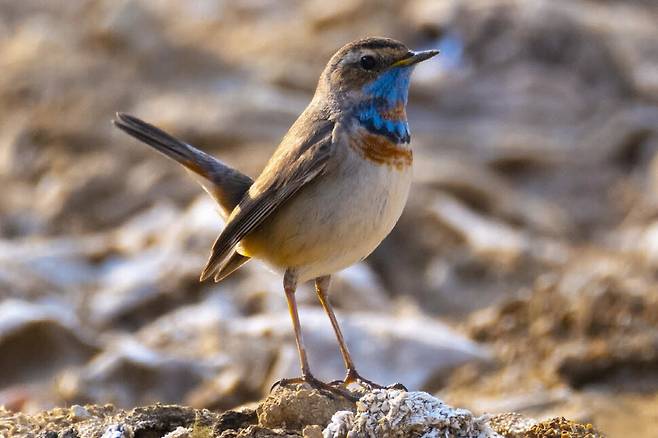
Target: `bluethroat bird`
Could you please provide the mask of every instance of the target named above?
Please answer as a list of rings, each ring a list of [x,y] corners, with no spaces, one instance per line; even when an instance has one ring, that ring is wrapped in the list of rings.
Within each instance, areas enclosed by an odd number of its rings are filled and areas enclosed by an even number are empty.
[[[410,135],[406,114],[410,76],[415,65],[438,54],[435,50],[412,52],[403,43],[387,38],[366,38],[345,45],[332,56],[322,73],[312,100],[284,137],[256,181],[211,156],[130,115],[119,113],[114,123],[117,127],[183,165],[190,171],[219,205],[226,225],[214,243],[210,257],[199,279],[220,281],[252,258],[257,258],[283,274],[283,285],[292,321],[303,376],[296,379],[284,379],[281,383],[306,382],[319,389],[345,394],[348,384],[355,383],[368,387],[381,387],[358,375],[328,298],[330,275],[367,257],[390,232],[398,220],[406,203],[411,181],[412,151],[409,145]],[[314,280],[317,296],[333,327],[347,372],[345,380],[329,384],[318,381],[311,373],[303,340],[295,297],[297,283]]]

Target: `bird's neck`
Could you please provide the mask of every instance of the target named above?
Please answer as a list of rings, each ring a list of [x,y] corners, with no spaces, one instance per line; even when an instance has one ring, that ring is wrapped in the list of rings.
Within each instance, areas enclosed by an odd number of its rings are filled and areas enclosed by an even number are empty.
[[[384,73],[363,88],[363,99],[357,106],[355,114],[361,124],[373,133],[385,136],[395,143],[410,143],[410,133],[406,116],[406,106],[408,98],[408,90],[411,70],[406,68],[394,68]]]

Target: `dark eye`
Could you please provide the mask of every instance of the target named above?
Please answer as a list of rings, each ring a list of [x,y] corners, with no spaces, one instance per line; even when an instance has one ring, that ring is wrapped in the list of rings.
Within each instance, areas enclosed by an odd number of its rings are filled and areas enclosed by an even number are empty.
[[[360,58],[360,64],[363,69],[368,70],[372,70],[376,65],[376,61],[374,57],[373,56],[365,55]]]

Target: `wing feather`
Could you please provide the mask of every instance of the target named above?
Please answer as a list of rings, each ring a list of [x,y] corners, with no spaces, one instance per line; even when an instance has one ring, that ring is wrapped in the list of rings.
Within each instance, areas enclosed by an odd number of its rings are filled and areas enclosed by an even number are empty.
[[[217,282],[225,264],[230,261],[240,241],[256,228],[270,215],[305,185],[324,172],[328,161],[333,152],[333,133],[334,123],[326,120],[318,122],[306,141],[301,143],[291,151],[284,150],[283,154],[275,155],[273,160],[253,185],[256,190],[249,190],[228,219],[226,226],[214,243],[211,255],[201,275],[201,281],[213,276]]]

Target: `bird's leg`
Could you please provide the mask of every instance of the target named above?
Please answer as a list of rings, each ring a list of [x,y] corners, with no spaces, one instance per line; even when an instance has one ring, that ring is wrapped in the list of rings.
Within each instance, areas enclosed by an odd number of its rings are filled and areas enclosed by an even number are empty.
[[[293,325],[294,334],[298,351],[301,369],[303,378],[311,375],[308,361],[306,351],[304,346],[295,295],[297,282],[296,273],[292,270],[286,270],[284,277],[284,289],[289,311]]]
[[[352,374],[356,374],[355,366],[350,354],[337,320],[328,298],[328,293],[330,282],[330,276],[325,276],[315,279],[315,288],[319,301],[330,320],[338,342],[340,350],[346,370],[348,370],[348,376],[352,371]]]
[[[396,384],[389,387],[385,387],[369,380],[361,376],[357,371],[348,349],[341,330],[334,312],[329,301],[328,293],[330,282],[330,276],[324,276],[316,279],[315,284],[316,293],[323,308],[330,320],[336,336],[347,373],[344,379],[341,383],[348,385],[352,383],[356,383],[368,389],[375,389],[390,388],[407,390],[402,384]]]
[[[285,273],[284,278],[284,288],[290,315],[292,320],[294,333],[300,361],[302,376],[298,378],[287,379],[283,379],[275,383],[272,387],[272,389],[277,386],[284,386],[291,383],[307,383],[312,387],[330,396],[337,394],[353,401],[358,400],[348,392],[336,387],[320,381],[311,374],[306,352],[303,342],[301,328],[295,296],[297,281],[295,270],[288,269]]]

